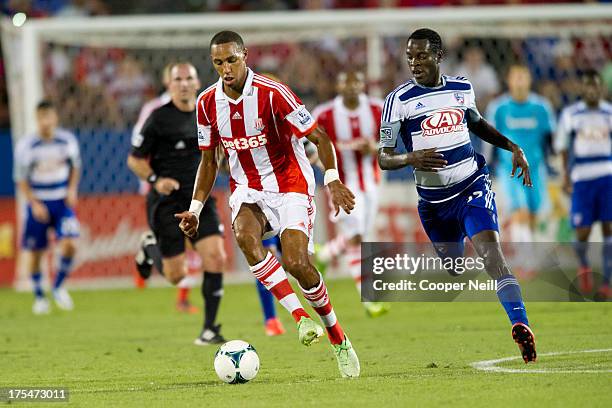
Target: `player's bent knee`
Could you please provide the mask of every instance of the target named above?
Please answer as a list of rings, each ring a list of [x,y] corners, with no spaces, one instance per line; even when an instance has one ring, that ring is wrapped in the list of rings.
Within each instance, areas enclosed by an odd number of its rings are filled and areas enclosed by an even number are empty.
[[[256,248],[258,244],[261,245],[261,238],[256,236],[255,232],[243,228],[234,230],[236,240],[240,248],[244,251],[248,251],[250,252]]]
[[[61,245],[61,248],[62,256],[70,258],[74,257],[76,253],[76,247],[75,243],[71,240],[64,240]]]
[[[283,256],[283,264],[285,269],[294,276],[302,276],[311,272],[312,268],[310,263],[308,257],[301,256]]]

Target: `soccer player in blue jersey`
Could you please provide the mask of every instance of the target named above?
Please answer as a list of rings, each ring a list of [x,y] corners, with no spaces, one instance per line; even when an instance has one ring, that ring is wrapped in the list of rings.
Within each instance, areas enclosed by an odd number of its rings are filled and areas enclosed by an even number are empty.
[[[611,296],[610,283],[612,272],[612,104],[602,98],[603,90],[602,78],[596,71],[588,70],[582,76],[582,100],[567,107],[562,112],[554,144],[556,150],[562,154],[564,166],[564,190],[571,194],[571,222],[576,231],[576,250],[580,264],[578,275],[581,290],[586,293],[591,292],[593,288],[593,283],[590,265],[587,258],[588,242],[593,223],[600,221],[604,238],[603,257],[603,282],[596,295],[596,299],[605,300]]]
[[[440,255],[446,250],[443,256],[462,256],[464,237],[468,237],[483,260],[486,270],[497,282],[497,294],[512,324],[512,337],[519,347],[525,362],[536,361],[535,337],[530,328],[519,285],[506,263],[499,241],[499,229],[495,203],[485,159],[474,151],[469,136],[469,130],[485,141],[512,153],[512,178],[519,168],[518,178],[523,177],[524,186],[532,186],[528,163],[520,147],[505,137],[489,124],[478,112],[471,83],[466,78],[441,75],[442,43],[440,36],[431,29],[418,29],[409,36],[406,49],[407,62],[414,78],[400,86],[387,96],[383,110],[378,158],[381,169],[390,170],[412,165],[419,196],[418,210],[424,229]],[[402,138],[408,152],[399,154],[395,149],[398,136]]]
[[[546,162],[546,150],[555,128],[555,117],[550,103],[542,97],[530,91],[531,85],[531,75],[528,68],[523,65],[514,65],[509,68],[507,76],[508,92],[497,98],[490,103],[487,110],[487,120],[501,133],[523,148],[527,159],[531,166],[531,176],[534,188],[528,188],[524,186],[520,179],[501,177],[509,200],[512,217],[510,236],[513,242],[532,242],[538,214],[546,204],[547,191]],[[500,148],[499,155],[499,174],[510,174],[513,165],[511,152]]]
[[[48,314],[51,308],[42,288],[41,259],[48,246],[48,230],[53,228],[60,250],[60,256],[52,289],[53,298],[60,309],[73,310],[73,301],[63,285],[72,268],[76,248],[74,240],[79,234],[79,224],[74,211],[77,200],[77,192],[81,163],[78,143],[75,137],[67,131],[58,128],[58,116],[54,105],[48,101],[43,101],[38,104],[36,112],[38,130],[35,134],[21,139],[15,148],[14,163],[14,179],[20,192],[27,202],[27,210],[22,241],[22,248],[29,253],[27,268],[32,278],[35,301],[32,309],[34,314]]]

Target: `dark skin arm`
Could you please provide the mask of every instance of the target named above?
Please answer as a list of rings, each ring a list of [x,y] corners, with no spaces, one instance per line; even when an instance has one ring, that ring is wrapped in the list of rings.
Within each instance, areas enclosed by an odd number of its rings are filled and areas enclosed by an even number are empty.
[[[317,148],[318,156],[325,170],[332,169],[337,169],[335,150],[329,137],[325,131],[321,128],[317,127],[307,136],[308,140],[314,144]],[[332,201],[337,216],[341,208],[348,214],[351,212],[355,204],[353,193],[339,180],[335,180],[327,185],[330,191]]]
[[[561,153],[562,161],[562,166],[563,186],[563,190],[568,194],[572,194],[572,185],[569,172],[569,156],[567,150],[563,150]]]
[[[532,181],[530,176],[529,165],[525,156],[521,148],[504,136],[492,126],[484,119],[480,118],[479,120],[473,121],[468,121],[468,126],[471,131],[483,140],[495,146],[511,152],[513,168],[512,167],[511,177],[514,177],[518,168],[520,171],[517,177],[519,178],[523,177],[523,185],[530,187],[532,187]]]
[[[218,164],[216,151],[214,150],[202,150],[201,159],[196,176],[195,185],[192,199],[204,202],[207,200],[212,190],[218,171]],[[180,220],[179,228],[189,237],[196,237],[199,221],[195,214],[189,211],[185,211],[174,216]]]
[[[394,148],[389,147],[385,147],[378,150],[378,163],[382,170],[393,170],[409,166],[411,166],[417,169],[427,171],[437,171],[437,169],[444,168],[447,163],[442,153],[436,153],[436,148],[432,148],[405,153],[399,153],[395,152]]]

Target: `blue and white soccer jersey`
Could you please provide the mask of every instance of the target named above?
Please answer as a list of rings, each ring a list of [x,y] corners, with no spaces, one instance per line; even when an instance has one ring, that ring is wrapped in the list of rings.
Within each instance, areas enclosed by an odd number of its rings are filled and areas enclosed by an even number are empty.
[[[73,210],[66,205],[65,199],[67,195],[69,178],[72,168],[80,168],[81,164],[78,143],[75,137],[70,133],[64,130],[58,129],[52,139],[46,141],[38,136],[26,137],[20,140],[15,149],[15,155],[14,178],[16,182],[27,181],[36,199],[40,200],[47,207],[49,214],[48,222],[41,223],[32,216],[32,208],[28,205],[22,242],[24,248],[32,250],[38,250],[46,248],[48,244],[47,235],[49,227],[53,228],[58,239],[66,237],[77,237],[79,233],[79,224]]]
[[[546,149],[548,135],[552,134],[555,129],[555,120],[552,108],[547,100],[532,92],[525,101],[515,102],[509,94],[502,95],[491,102],[487,110],[487,119],[493,126],[512,141],[522,147],[530,166],[531,176],[533,184],[532,188],[523,185],[523,179],[508,177],[512,170],[512,154],[499,148],[499,173],[510,204],[510,210],[526,209],[533,214],[541,211],[547,203]]]
[[[601,100],[597,109],[591,109],[583,102],[579,102],[565,108],[561,115],[554,145],[558,152],[567,150],[569,158],[569,169],[573,188],[571,210],[571,220],[574,227],[584,227],[591,226],[595,221],[612,222],[612,104]]]
[[[416,187],[420,198],[418,208],[423,227],[432,242],[455,242],[461,245],[465,236],[470,237],[484,230],[498,230],[495,196],[491,189],[485,158],[475,152],[470,141],[468,126],[468,120],[478,120],[480,116],[476,107],[474,94],[471,83],[462,77],[442,76],[442,86],[434,88],[422,87],[412,80],[397,88],[386,97],[381,124],[380,147],[395,147],[398,134],[409,151],[437,148],[447,162],[447,166],[435,172],[414,169]]]

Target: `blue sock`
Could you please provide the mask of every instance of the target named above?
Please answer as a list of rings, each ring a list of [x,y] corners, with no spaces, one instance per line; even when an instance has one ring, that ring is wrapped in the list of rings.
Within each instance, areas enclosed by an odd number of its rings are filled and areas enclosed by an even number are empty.
[[[56,275],[54,284],[53,289],[55,290],[61,287],[62,284],[71,271],[73,258],[71,256],[70,258],[66,257],[61,257],[59,263],[58,271]]]
[[[602,283],[605,284],[610,285],[611,278],[612,274],[612,236],[607,236],[609,237],[605,237],[603,249],[603,278]]]
[[[497,279],[497,295],[509,318],[513,325],[520,322],[529,325],[524,304],[522,299],[520,287],[518,282],[514,276],[509,274]]]
[[[573,245],[576,253],[578,257],[581,268],[582,267],[588,268],[589,264],[587,255],[588,249],[588,241],[583,242],[579,241],[575,241]]]
[[[264,316],[264,322],[271,318],[275,318],[276,314],[274,302],[274,296],[270,291],[266,289],[264,285],[257,280],[256,279],[256,284]]]
[[[38,271],[31,274],[31,278],[33,283],[33,290],[36,298],[44,298],[44,293],[42,289],[41,283],[42,279],[42,275],[40,271]]]

